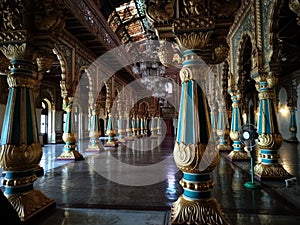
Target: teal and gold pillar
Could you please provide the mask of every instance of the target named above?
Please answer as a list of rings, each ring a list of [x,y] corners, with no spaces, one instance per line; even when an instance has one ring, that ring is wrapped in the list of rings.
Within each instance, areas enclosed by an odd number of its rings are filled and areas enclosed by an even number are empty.
[[[241,142],[239,138],[239,131],[242,125],[242,117],[240,109],[240,103],[241,95],[240,91],[235,88],[236,87],[231,87],[228,91],[231,96],[232,102],[232,115],[231,122],[230,137],[233,142],[233,150],[229,153],[227,157],[232,161],[246,160],[250,160],[250,158],[247,153],[244,149],[244,145]]]
[[[130,117],[128,113],[126,116],[126,135],[125,140],[129,141],[134,139],[133,134],[132,126],[132,122]]]
[[[65,143],[64,147],[63,152],[60,156],[57,157],[58,160],[74,160],[78,161],[79,160],[83,160],[83,156],[76,150],[76,139],[73,130],[74,130],[73,125],[74,127],[73,120],[73,97],[65,97],[64,100],[64,108],[66,112],[66,118],[64,131],[63,136],[63,140]]]
[[[259,112],[257,124],[257,131],[259,135],[258,140],[259,158],[259,162],[254,169],[255,175],[258,179],[263,180],[269,180],[284,179],[292,177],[283,167],[279,162],[280,156],[278,151],[282,144],[283,139],[279,131],[277,119],[273,100],[274,98],[274,92],[273,88],[276,80],[272,73],[263,73],[253,78],[256,82],[256,88],[258,92],[259,102]]]
[[[118,118],[118,142],[123,143],[127,141],[124,138],[124,134],[125,136],[126,130],[124,128],[124,122],[123,115],[121,114],[121,110]]]
[[[296,135],[297,135],[297,128],[296,117],[295,110],[296,112],[296,107],[292,106],[289,108],[290,112],[290,120],[289,129],[291,133],[291,135],[289,139],[288,138],[288,142],[292,142],[297,143],[299,142]]]
[[[183,53],[183,66],[180,72],[180,76],[182,83],[182,87],[178,120],[178,132],[174,149],[174,158],[177,166],[183,173],[183,177],[179,183],[183,188],[183,194],[179,197],[177,201],[172,204],[171,213],[171,224],[229,224],[227,216],[222,211],[219,204],[211,193],[214,183],[211,177],[211,173],[219,162],[219,154],[214,143],[209,141],[212,135],[209,114],[209,110],[205,93],[200,85],[203,85],[207,71],[206,65],[198,54],[201,51],[195,50],[185,50]]]
[[[157,135],[158,137],[162,136],[162,118],[159,116],[157,119]]]
[[[224,99],[219,96],[218,96],[217,100],[218,106],[218,115],[217,126],[217,130],[216,132],[219,138],[217,149],[220,151],[229,151],[232,149],[229,142],[228,138],[227,123],[227,117],[226,112],[227,114],[226,106],[224,100]]]
[[[90,120],[90,127],[89,138],[90,136],[89,144],[87,150],[88,151],[96,151],[103,150],[103,148],[100,142],[100,138],[101,132],[99,124],[99,109],[97,105],[95,104],[94,103],[91,107],[91,115],[92,113]]]
[[[35,190],[33,184],[38,179],[34,171],[40,162],[42,155],[42,148],[38,136],[37,121],[34,100],[33,89],[36,81],[33,75],[33,50],[25,43],[1,46],[1,48],[6,57],[10,59],[10,72],[7,77],[7,81],[9,86],[9,92],[2,130],[1,140],[0,163],[2,169],[5,175],[3,179],[4,194],[7,198],[18,214],[21,220],[25,221],[35,215],[47,208],[55,205],[55,201],[49,198],[39,190]]]
[[[150,129],[151,133],[151,138],[157,138],[157,118],[153,116],[151,119],[151,125]]]
[[[123,115],[124,113],[122,109],[122,106],[124,101],[123,101],[120,99],[117,100],[117,105],[119,113],[118,120],[117,119],[118,137],[118,142],[120,143],[124,143],[127,141],[124,138],[126,131],[124,127],[124,119]],[[126,108],[126,103],[125,106]]]
[[[115,133],[113,126],[113,121],[111,120],[113,120],[110,110],[108,113],[107,130],[107,135],[108,139],[106,143],[103,145],[106,147],[117,147],[118,145],[117,141],[115,139],[116,134]]]

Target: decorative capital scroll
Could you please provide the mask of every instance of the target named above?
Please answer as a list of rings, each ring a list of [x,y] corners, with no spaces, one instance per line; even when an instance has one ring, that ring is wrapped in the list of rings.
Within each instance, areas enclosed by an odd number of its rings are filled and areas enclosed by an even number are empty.
[[[23,144],[19,146],[11,145],[2,145],[1,147],[0,162],[1,167],[6,171],[21,171],[35,168],[36,165],[38,165],[41,159],[42,155],[42,148],[40,143],[32,143],[31,145],[27,145]]]
[[[258,145],[263,149],[271,149],[278,150],[282,144],[283,143],[283,139],[281,134],[279,133],[275,134],[260,134],[258,138]]]
[[[178,168],[184,172],[193,173],[204,173],[211,172],[217,165],[219,161],[219,156],[218,151],[213,143],[210,142],[206,145],[200,143],[196,144],[191,144],[187,145],[183,143],[176,142],[174,149],[174,159]]]

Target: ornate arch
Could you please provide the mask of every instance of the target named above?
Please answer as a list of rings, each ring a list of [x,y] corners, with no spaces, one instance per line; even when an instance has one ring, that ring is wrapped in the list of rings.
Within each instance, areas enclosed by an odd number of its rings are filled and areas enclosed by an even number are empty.
[[[63,98],[66,97],[66,96],[68,92],[66,85],[66,82],[68,74],[67,60],[65,58],[63,54],[58,48],[59,47],[55,47],[53,50],[53,52],[57,57],[61,66],[61,73],[62,71],[61,78],[62,78],[60,82],[61,91],[61,95]]]
[[[50,97],[52,99],[47,99],[50,100],[51,104],[56,104],[56,101],[55,94],[53,94],[53,93],[49,88],[45,88],[44,90],[43,88],[41,95],[41,99],[42,99],[46,98],[44,97],[44,93],[47,93]]]
[[[254,34],[248,31],[244,31],[239,41],[237,53],[236,60],[237,58],[237,65],[236,63],[237,69],[237,74],[236,81],[239,85],[242,80],[240,76],[241,76],[242,67],[244,62],[243,61],[244,50],[247,42],[249,39],[252,45],[252,52],[253,50],[253,49],[256,44]],[[254,69],[255,65],[256,67],[255,63],[252,62],[251,69]],[[252,57],[253,59],[253,56]]]
[[[266,34],[264,38],[265,44],[264,42],[265,50],[265,57],[267,62],[269,63],[273,61],[277,62],[280,51],[280,44],[277,40],[277,34],[278,24],[280,17],[279,18],[281,8],[283,4],[284,0],[272,0],[274,1],[270,1],[269,12],[268,10],[266,24],[262,24],[265,25]]]

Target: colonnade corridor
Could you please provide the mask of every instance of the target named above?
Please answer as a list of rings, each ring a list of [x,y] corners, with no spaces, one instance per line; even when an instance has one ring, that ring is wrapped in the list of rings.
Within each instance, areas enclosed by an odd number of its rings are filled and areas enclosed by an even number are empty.
[[[87,224],[108,225],[112,224],[123,225],[165,225],[170,223],[170,210],[172,204],[182,192],[182,187],[178,184],[182,176],[182,171],[178,170],[173,159],[174,138],[167,137],[163,140],[158,138],[149,140],[143,138],[123,144],[97,152],[85,151],[89,141],[79,141],[77,147],[79,152],[84,156],[84,160],[78,161],[56,160],[65,145],[61,144],[51,144],[43,146],[43,156],[40,164],[44,169],[44,174],[34,183],[34,187],[55,200],[57,205],[32,221],[27,221],[26,224],[51,225],[77,225]],[[288,223],[291,225],[300,223],[300,189],[297,183],[288,186],[283,182],[270,181],[261,183],[262,189],[252,190],[244,187],[244,183],[250,180],[249,167],[249,162],[232,162],[227,159],[226,153],[222,152],[219,164],[213,172],[212,177],[215,183],[212,194],[220,204],[223,211],[229,218],[232,224],[239,224],[243,225],[252,224],[266,224],[279,225]],[[286,169],[299,178],[300,144],[293,144],[284,142],[280,153]],[[141,145],[146,146],[143,151],[139,150]]]

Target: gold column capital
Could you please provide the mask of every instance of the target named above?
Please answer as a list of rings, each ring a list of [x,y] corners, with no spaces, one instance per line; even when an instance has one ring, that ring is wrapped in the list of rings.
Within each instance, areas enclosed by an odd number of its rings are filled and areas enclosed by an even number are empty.
[[[179,46],[183,49],[202,49],[206,47],[208,42],[209,42],[211,34],[214,32],[212,31],[209,31],[205,32],[193,32],[189,33],[177,34],[175,39]]]

